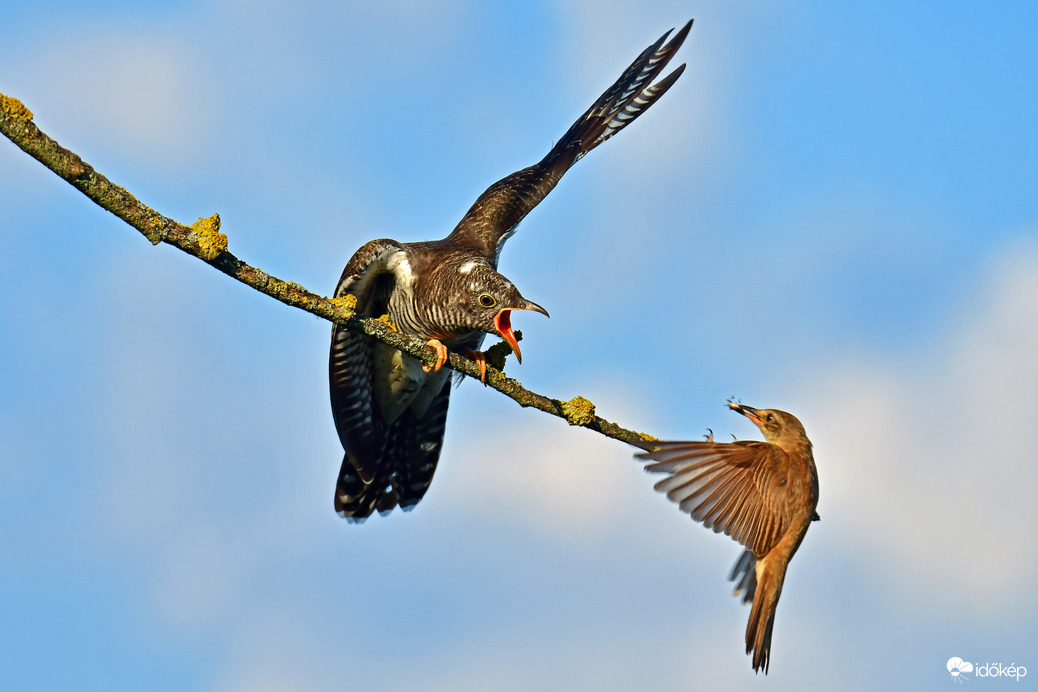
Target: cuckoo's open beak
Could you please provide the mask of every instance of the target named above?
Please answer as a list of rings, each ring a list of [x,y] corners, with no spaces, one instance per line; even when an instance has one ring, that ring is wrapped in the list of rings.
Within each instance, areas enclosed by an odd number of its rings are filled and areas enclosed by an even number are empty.
[[[521,364],[522,360],[521,352],[513,330],[510,323],[510,313],[514,309],[535,311],[550,317],[545,309],[538,305],[529,301],[524,301],[523,305],[519,307],[510,309],[503,309],[496,314],[495,319],[495,328],[502,337],[509,345],[514,353],[518,362]]]

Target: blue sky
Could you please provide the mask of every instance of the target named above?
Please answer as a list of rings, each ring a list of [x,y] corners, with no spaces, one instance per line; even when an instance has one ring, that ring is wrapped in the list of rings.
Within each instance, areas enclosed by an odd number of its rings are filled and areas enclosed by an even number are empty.
[[[1029,419],[1038,406],[1038,103],[1034,5],[943,3],[413,3],[369,3],[22,3],[6,10],[0,43],[0,90],[32,108],[39,126],[152,207],[185,223],[219,212],[234,252],[253,265],[327,294],[353,250],[374,237],[416,240],[443,237],[489,183],[538,159],[647,44],[694,15],[696,23],[677,60],[689,66],[675,87],[640,120],[579,163],[509,241],[500,269],[553,317],[518,316],[525,362],[510,372],[540,393],[592,399],[603,416],[660,437],[755,436],[753,427],[723,408],[728,397],[796,413],[815,443],[823,514],[792,563],[776,622],[770,689],[873,689],[878,678],[911,689],[943,689],[948,658],[1038,667],[1038,532],[1038,428]],[[327,323],[263,297],[169,247],[155,247],[25,155],[0,141],[0,490],[0,680],[9,689],[301,690],[316,689],[753,689],[761,685],[741,647],[748,610],[730,596],[726,576],[739,551],[658,497],[627,448],[465,382],[453,397],[443,458],[430,492],[417,509],[350,527],[332,512],[332,490],[341,455],[326,403]]]

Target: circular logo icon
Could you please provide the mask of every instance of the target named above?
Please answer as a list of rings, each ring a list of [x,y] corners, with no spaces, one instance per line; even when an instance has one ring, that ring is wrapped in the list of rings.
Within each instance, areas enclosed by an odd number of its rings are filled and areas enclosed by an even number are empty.
[[[947,669],[953,678],[958,678],[961,674],[973,672],[973,664],[958,657],[951,657],[947,663]]]

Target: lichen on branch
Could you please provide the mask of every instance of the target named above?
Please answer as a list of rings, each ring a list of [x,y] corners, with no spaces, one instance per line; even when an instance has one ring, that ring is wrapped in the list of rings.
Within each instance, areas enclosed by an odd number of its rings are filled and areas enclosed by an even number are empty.
[[[213,260],[222,253],[228,251],[228,237],[219,231],[221,223],[218,213],[212,216],[207,218],[201,218],[190,227],[195,231],[197,244],[200,249],[200,257],[207,261]]]

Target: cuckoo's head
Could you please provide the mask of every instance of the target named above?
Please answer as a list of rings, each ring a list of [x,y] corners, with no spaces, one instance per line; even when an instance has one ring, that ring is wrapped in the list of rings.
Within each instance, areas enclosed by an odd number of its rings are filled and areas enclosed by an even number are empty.
[[[458,266],[451,303],[458,307],[461,326],[476,331],[499,335],[509,344],[521,364],[521,353],[511,323],[511,312],[515,310],[526,310],[535,311],[548,316],[548,312],[540,306],[524,298],[512,282],[484,262],[469,260]]]

